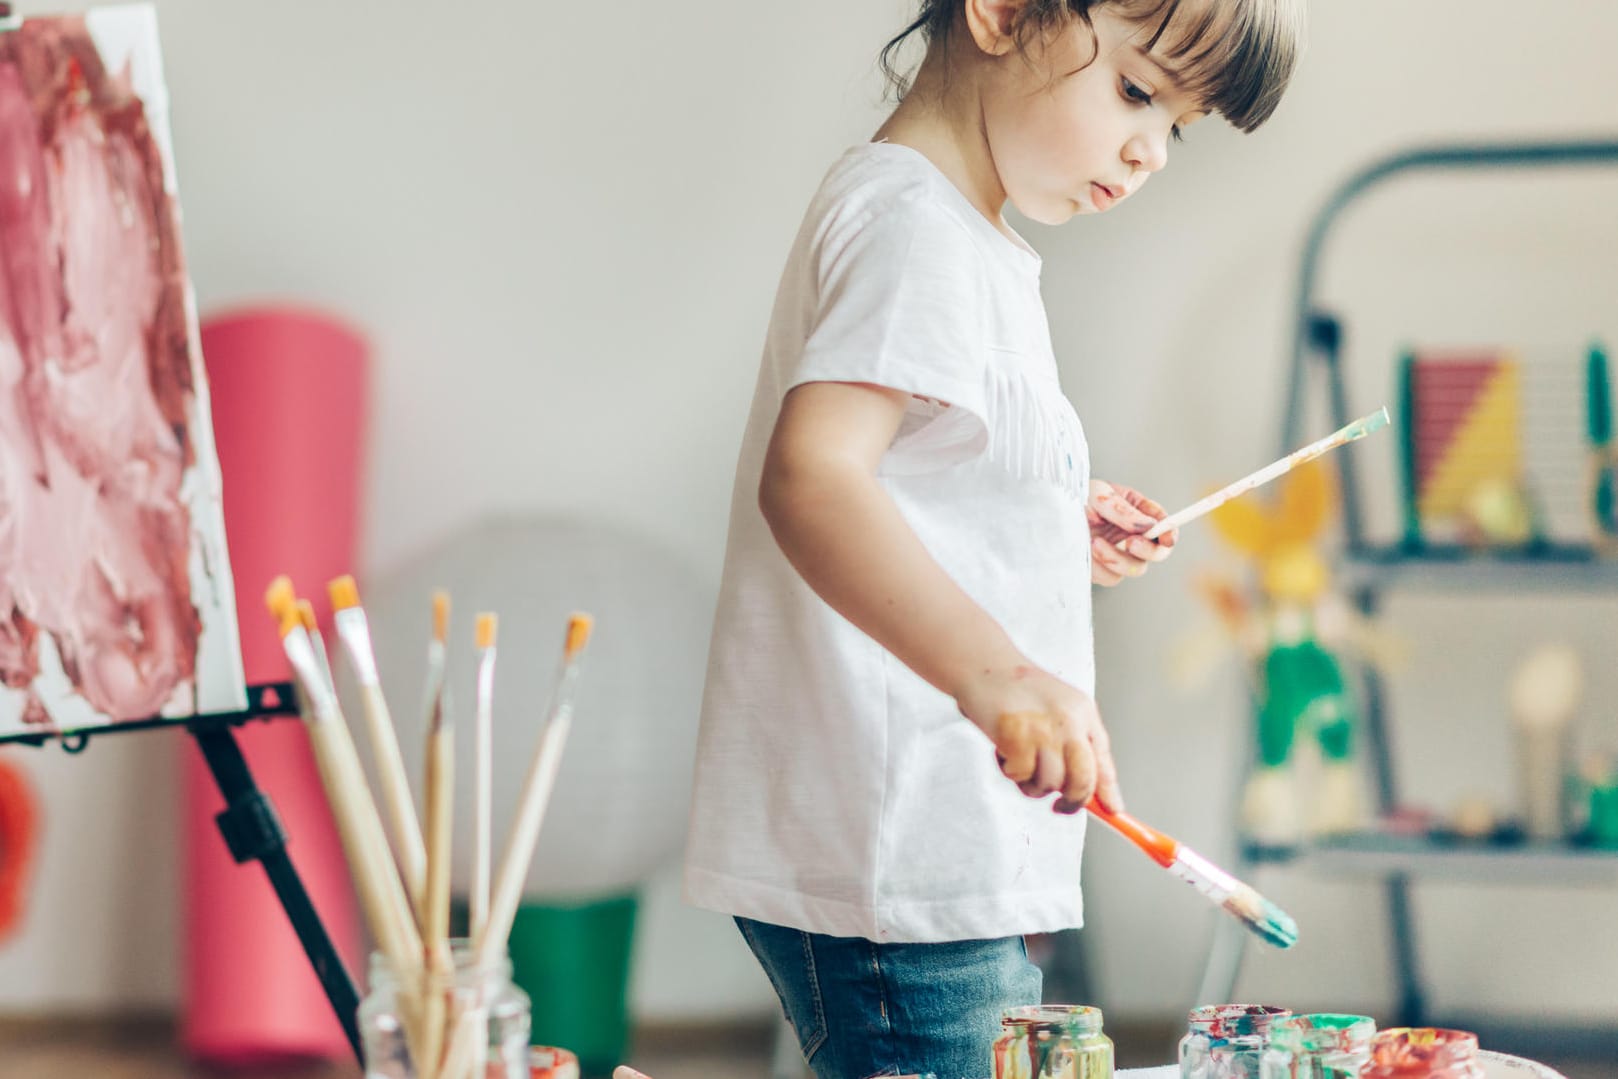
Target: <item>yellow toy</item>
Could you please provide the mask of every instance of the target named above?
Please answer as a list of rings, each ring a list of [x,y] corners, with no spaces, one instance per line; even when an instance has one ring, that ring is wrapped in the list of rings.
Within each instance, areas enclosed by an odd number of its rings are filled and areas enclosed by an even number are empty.
[[[1258,604],[1249,602],[1250,593],[1229,581],[1203,581],[1202,589],[1250,661],[1256,713],[1257,762],[1242,795],[1242,824],[1248,840],[1267,846],[1292,847],[1304,836],[1352,832],[1362,827],[1363,803],[1355,760],[1356,707],[1333,649],[1345,644],[1371,655],[1384,647],[1342,600],[1330,591],[1329,571],[1315,545],[1335,506],[1331,473],[1317,461],[1294,468],[1281,482],[1273,506],[1249,496],[1224,504],[1212,514],[1217,531],[1229,544],[1252,559]],[[1300,735],[1312,737],[1319,750],[1320,773],[1308,783],[1309,805],[1304,808],[1293,752]]]

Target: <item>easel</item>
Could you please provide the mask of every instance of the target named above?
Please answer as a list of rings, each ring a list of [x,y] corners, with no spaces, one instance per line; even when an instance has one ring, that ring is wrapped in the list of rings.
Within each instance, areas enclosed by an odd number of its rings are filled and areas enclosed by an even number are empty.
[[[189,719],[150,718],[87,731],[25,733],[0,737],[0,746],[12,742],[39,746],[56,739],[69,754],[83,753],[93,736],[159,727],[184,726],[196,740],[225,801],[226,809],[215,817],[231,856],[238,864],[260,861],[356,1056],[364,1061],[356,1017],[359,1001],[356,986],[336,950],[288,854],[285,831],[269,797],[259,789],[236,740],[234,728],[255,720],[298,715],[293,683],[281,682],[247,686],[247,706],[243,711],[195,716]]]

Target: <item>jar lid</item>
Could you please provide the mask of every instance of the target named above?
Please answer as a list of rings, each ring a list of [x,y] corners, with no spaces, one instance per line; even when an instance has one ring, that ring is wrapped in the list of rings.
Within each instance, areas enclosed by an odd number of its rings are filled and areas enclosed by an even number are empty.
[[[1270,1030],[1271,1045],[1296,1052],[1345,1051],[1363,1051],[1368,1049],[1375,1032],[1375,1020],[1365,1016],[1331,1013],[1314,1013],[1275,1020]]]
[[[1091,1035],[1101,1032],[1103,1017],[1100,1008],[1078,1005],[1047,1004],[1008,1009],[1003,1013],[1001,1021],[1003,1028],[1025,1034],[1045,1034],[1064,1033],[1072,1035]]]
[[[1227,1004],[1199,1007],[1189,1012],[1188,1023],[1191,1032],[1219,1039],[1266,1033],[1275,1020],[1292,1016],[1290,1009],[1275,1006],[1259,1005]]]

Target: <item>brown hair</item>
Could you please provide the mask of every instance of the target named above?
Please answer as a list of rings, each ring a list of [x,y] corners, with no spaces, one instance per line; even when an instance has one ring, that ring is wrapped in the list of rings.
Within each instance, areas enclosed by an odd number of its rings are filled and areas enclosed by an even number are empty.
[[[1161,45],[1161,55],[1178,74],[1182,87],[1204,105],[1246,133],[1256,129],[1274,112],[1291,77],[1303,43],[1303,0],[1024,0],[1013,29],[1021,47],[1034,35],[1059,31],[1075,18],[1090,27],[1092,11],[1111,5],[1132,22],[1152,30],[1141,46],[1149,51]],[[880,65],[897,97],[909,91],[910,77],[896,68],[896,57],[904,42],[919,31],[928,45],[946,40],[963,0],[923,0],[917,17],[881,49]]]

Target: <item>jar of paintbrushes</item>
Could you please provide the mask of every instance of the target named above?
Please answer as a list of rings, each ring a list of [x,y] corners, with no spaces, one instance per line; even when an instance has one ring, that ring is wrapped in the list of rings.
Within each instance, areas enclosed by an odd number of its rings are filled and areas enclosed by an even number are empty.
[[[371,957],[368,994],[361,1003],[358,1018],[364,1050],[366,1079],[529,1079],[530,999],[512,982],[509,958],[483,963],[465,942],[457,941],[452,947],[447,965],[416,965],[403,973],[380,951]]]
[[[1102,1030],[1102,1012],[1098,1008],[1073,1005],[1042,1005],[1009,1009],[1002,1017],[1002,1033],[993,1046],[994,1079],[1113,1079],[1113,1042]]]
[[[1269,1047],[1272,1024],[1291,1015],[1290,1009],[1264,1005],[1229,1004],[1199,1007],[1188,1015],[1188,1031],[1178,1047],[1181,1079],[1259,1079],[1263,1055]]]

